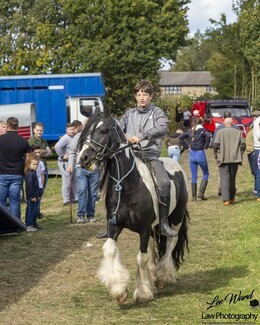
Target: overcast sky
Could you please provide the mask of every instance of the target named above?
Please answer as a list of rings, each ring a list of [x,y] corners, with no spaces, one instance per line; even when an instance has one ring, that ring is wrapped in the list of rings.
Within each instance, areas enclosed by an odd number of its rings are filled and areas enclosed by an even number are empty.
[[[232,0],[191,0],[191,3],[189,5],[190,10],[188,12],[189,26],[191,35],[193,35],[199,28],[201,32],[204,32],[207,27],[213,27],[209,21],[210,18],[214,19],[218,21],[220,20],[221,13],[225,13],[227,18],[227,24],[232,23],[236,20],[236,16],[232,10]]]

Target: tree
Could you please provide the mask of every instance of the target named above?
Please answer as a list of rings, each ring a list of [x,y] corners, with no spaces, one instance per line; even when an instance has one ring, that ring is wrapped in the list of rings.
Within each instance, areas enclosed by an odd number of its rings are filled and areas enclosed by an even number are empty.
[[[174,60],[179,47],[185,45],[185,38],[188,32],[188,23],[186,14],[190,0],[151,0],[147,1],[129,0],[12,0],[8,2],[0,0],[1,39],[5,43],[0,52],[1,62],[0,70],[2,74],[25,74],[87,72],[102,71],[107,89],[107,100],[110,107],[117,113],[122,113],[132,102],[132,87],[138,80],[146,78],[151,80],[158,87],[158,76],[157,72],[160,67],[159,59],[164,58]]]
[[[249,98],[254,106],[260,106],[260,54],[259,50],[260,36],[260,23],[259,19],[260,11],[260,5],[259,1],[250,1],[249,3],[243,4],[243,12],[242,10],[238,20],[239,26],[239,34],[241,42],[241,50],[244,56],[248,63],[250,74],[249,78],[247,80],[250,87]]]
[[[208,44],[205,40],[205,35],[198,31],[192,38],[188,40],[188,45],[178,50],[177,57],[176,55],[176,60],[172,66],[171,71],[205,71],[207,68],[206,63],[210,56],[212,51],[207,45]]]

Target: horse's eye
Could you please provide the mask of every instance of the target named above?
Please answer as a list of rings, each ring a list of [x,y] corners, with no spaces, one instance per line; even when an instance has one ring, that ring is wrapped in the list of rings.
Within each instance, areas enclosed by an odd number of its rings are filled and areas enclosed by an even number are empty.
[[[106,129],[101,129],[100,133],[101,131],[101,134],[107,134],[108,130]]]

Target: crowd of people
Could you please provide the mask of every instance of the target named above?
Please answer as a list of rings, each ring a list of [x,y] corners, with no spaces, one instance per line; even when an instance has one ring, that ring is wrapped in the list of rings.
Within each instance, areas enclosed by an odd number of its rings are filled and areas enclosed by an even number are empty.
[[[170,180],[159,158],[161,154],[162,141],[164,140],[167,147],[169,157],[178,162],[183,151],[189,150],[189,163],[191,174],[191,184],[192,202],[198,199],[207,200],[205,194],[209,178],[209,169],[206,155],[206,151],[211,143],[219,172],[219,193],[225,207],[235,202],[236,188],[236,176],[238,167],[242,162],[245,150],[247,150],[249,164],[254,180],[254,190],[257,201],[260,201],[260,111],[253,111],[254,122],[245,140],[241,132],[233,123],[231,114],[227,111],[224,115],[224,123],[217,128],[213,136],[203,128],[203,118],[196,113],[193,117],[187,109],[183,114],[178,104],[176,108],[176,120],[178,124],[176,132],[166,135],[170,125],[168,119],[169,107],[165,115],[164,110],[152,104],[153,94],[153,88],[149,81],[144,80],[135,85],[134,92],[136,107],[129,109],[118,122],[130,143],[140,145],[144,156],[151,166],[158,184],[158,189],[160,197],[159,212],[160,230],[161,234],[171,237],[176,236],[176,232],[169,227],[168,216],[170,201]],[[41,211],[41,202],[48,180],[48,171],[47,158],[52,156],[52,151],[47,142],[43,137],[44,125],[39,122],[35,123],[33,130],[34,134],[28,141],[18,134],[19,120],[15,117],[11,117],[4,121],[0,121],[0,203],[9,208],[10,213],[21,220],[20,194],[25,181],[26,203],[25,221],[28,232],[35,232],[40,228],[36,219],[45,217]],[[61,194],[64,206],[77,203],[77,223],[95,222],[95,212],[98,196],[100,177],[100,171],[88,170],[80,166],[78,141],[84,125],[80,121],[76,120],[67,124],[65,133],[56,144],[54,148],[58,156],[57,163],[61,173],[62,181]],[[203,175],[197,192],[198,168],[200,167]],[[107,230],[96,236],[100,238],[107,237]],[[179,126],[183,118],[185,127]]]
[[[242,163],[245,149],[248,155],[248,160],[251,172],[254,177],[254,194],[256,194],[256,200],[260,202],[260,158],[259,154],[260,142],[260,111],[254,111],[252,114],[254,121],[247,135],[244,139],[241,131],[233,122],[231,114],[228,110],[224,114],[224,122],[217,127],[213,135],[205,130],[203,126],[203,118],[199,115],[199,111],[194,111],[192,115],[187,113],[187,120],[189,115],[189,121],[185,122],[185,126],[181,129],[180,124],[184,119],[184,112],[181,111],[179,104],[176,105],[176,132],[168,135],[165,141],[168,151],[168,156],[178,162],[181,153],[188,149],[189,153],[189,162],[191,173],[191,183],[192,201],[196,201],[198,197],[203,200],[207,200],[205,193],[207,187],[209,176],[209,170],[205,152],[212,144],[214,155],[219,171],[219,183],[218,194],[221,195],[224,206],[228,206],[235,201],[236,187],[236,176],[238,168]],[[200,185],[199,190],[197,195],[197,179],[198,167],[201,168],[203,175]],[[190,127],[185,131],[188,124]]]
[[[27,140],[18,134],[19,120],[15,117],[11,117],[4,121],[0,121],[0,203],[4,206],[8,208],[10,213],[15,217],[21,219],[21,194],[23,191],[23,184],[25,184],[25,195],[26,199],[25,222],[27,232],[34,232],[41,228],[36,220],[45,217],[40,208],[42,197],[48,181],[48,170],[47,159],[53,155],[52,151],[47,142],[43,137],[44,129],[44,125],[40,122],[36,122],[33,129],[33,136]],[[74,203],[78,203],[78,223],[84,223],[87,216],[86,221],[95,222],[95,205],[97,198],[99,183],[99,172],[86,171],[81,168],[76,160],[77,154],[77,143],[82,127],[82,122],[77,120],[67,124],[66,133],[55,145],[55,150],[58,156],[58,166],[61,172],[62,180],[62,194],[64,206]]]

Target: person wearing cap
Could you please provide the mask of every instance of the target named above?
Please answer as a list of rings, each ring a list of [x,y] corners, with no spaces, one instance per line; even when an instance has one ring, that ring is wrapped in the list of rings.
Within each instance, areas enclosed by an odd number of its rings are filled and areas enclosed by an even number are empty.
[[[240,130],[232,127],[232,117],[227,117],[224,121],[224,128],[222,128],[217,132],[215,140],[213,146],[214,155],[216,159],[219,168],[219,172],[221,189],[222,200],[225,207],[231,204],[235,201],[236,187],[236,177],[238,166],[242,164],[243,153],[244,153],[246,146],[245,142],[243,141],[242,134]]]
[[[193,125],[195,125],[197,120],[198,120],[200,117],[201,119],[199,110],[195,110],[194,109],[193,114],[191,117],[191,121],[190,125],[191,123],[191,128],[195,126]]]
[[[260,113],[259,111],[255,111],[253,114],[257,115],[256,118],[253,123],[254,135],[254,141],[255,157],[256,165],[255,163],[256,169],[256,199],[259,203],[260,201]]]
[[[254,145],[254,133],[253,122],[252,124],[248,133],[247,133],[245,141],[246,141],[246,151],[248,158],[249,165],[251,172],[251,173],[254,177],[254,191],[252,192],[256,193],[256,174],[257,168],[256,164],[257,164],[255,157],[256,157]],[[260,111],[254,111],[252,114],[254,121],[259,115],[260,117]]]

